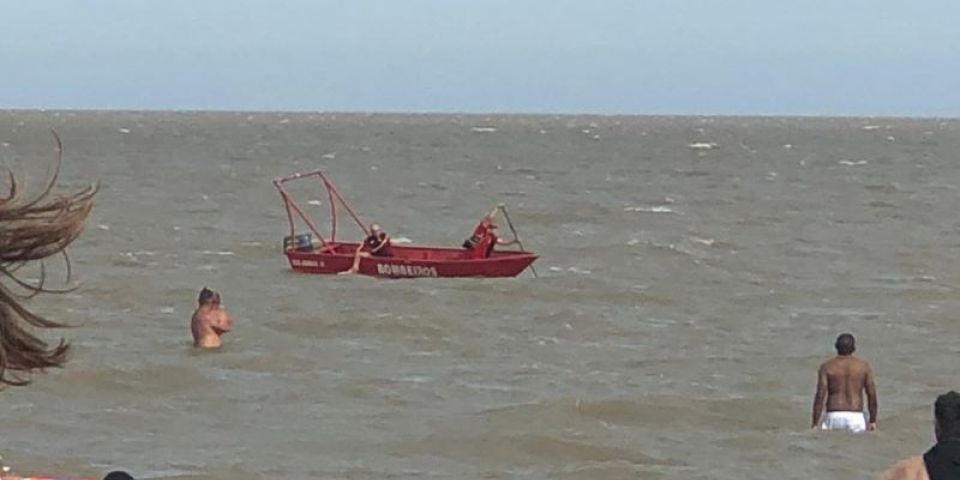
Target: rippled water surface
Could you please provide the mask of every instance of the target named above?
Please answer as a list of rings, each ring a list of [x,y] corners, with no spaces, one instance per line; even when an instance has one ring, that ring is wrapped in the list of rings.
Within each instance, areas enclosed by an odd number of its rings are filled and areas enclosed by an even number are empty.
[[[82,326],[62,332],[76,348],[68,368],[37,377],[33,386],[0,392],[0,453],[21,472],[98,474],[121,467],[145,478],[430,478],[619,479],[866,478],[903,456],[924,450],[932,438],[931,405],[936,394],[957,387],[960,194],[960,123],[939,120],[339,115],[1,112],[0,159],[36,181],[52,157],[51,127],[64,137],[64,183],[103,182],[89,228],[71,250],[74,271],[84,283],[75,293],[32,301],[41,312]],[[323,167],[365,221],[377,221],[394,236],[426,243],[458,245],[490,206],[506,202],[526,247],[543,255],[535,265],[541,278],[390,281],[291,274],[278,250],[287,222],[271,180],[277,175]],[[862,436],[813,433],[807,429],[817,364],[830,355],[834,337],[843,330],[857,334],[861,355],[875,364],[880,394],[880,433]],[[192,352],[187,322],[202,285],[221,290],[238,323],[220,352]]]

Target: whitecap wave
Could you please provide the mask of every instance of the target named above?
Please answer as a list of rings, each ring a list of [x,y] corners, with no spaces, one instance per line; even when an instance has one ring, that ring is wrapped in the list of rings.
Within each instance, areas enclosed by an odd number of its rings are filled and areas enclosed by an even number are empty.
[[[716,243],[716,239],[710,238],[690,237],[690,240],[696,243],[710,247],[714,246]]]
[[[642,213],[674,213],[674,210],[672,208],[665,206],[633,206],[624,208],[624,211]]]

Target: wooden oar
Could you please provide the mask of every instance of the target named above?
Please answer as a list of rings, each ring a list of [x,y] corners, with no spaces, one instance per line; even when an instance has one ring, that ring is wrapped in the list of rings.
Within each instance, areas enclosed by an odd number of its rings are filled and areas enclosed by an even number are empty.
[[[508,213],[506,209],[505,204],[499,204],[498,207],[503,213],[509,227],[514,235],[516,241],[520,248],[522,252],[525,252],[523,245]],[[534,266],[531,263],[530,268],[535,278],[539,278]]]

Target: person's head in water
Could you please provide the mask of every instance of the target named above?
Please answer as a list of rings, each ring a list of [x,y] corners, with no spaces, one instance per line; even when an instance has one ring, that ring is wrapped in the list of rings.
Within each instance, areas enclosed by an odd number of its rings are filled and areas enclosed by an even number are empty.
[[[936,400],[934,405],[935,427],[935,433],[937,441],[956,440],[960,440],[960,394],[955,391],[951,391],[941,395]]]
[[[220,302],[220,298],[219,294],[205,287],[199,293],[198,301],[200,305],[217,304]]]
[[[853,354],[855,350],[855,340],[852,334],[847,333],[843,333],[837,337],[835,344],[836,349],[838,354],[842,356],[847,356]]]
[[[107,474],[102,480],[135,480],[131,475],[124,471],[112,471]]]

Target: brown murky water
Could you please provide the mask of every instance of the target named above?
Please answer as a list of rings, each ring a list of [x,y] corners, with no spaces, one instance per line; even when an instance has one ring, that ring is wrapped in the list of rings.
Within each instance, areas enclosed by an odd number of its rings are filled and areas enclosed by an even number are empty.
[[[83,325],[63,333],[76,347],[69,368],[38,377],[32,386],[0,392],[0,454],[20,472],[99,474],[120,467],[146,478],[432,478],[619,479],[866,478],[900,457],[922,451],[932,438],[931,405],[936,394],[960,386],[957,375],[960,196],[960,122],[934,120],[342,115],[0,112],[0,159],[36,179],[53,154],[48,128],[56,128],[65,141],[65,182],[103,181],[90,227],[70,253],[84,286],[74,293],[33,302],[42,312]],[[505,201],[527,247],[540,253],[539,279],[390,281],[292,274],[278,251],[286,221],[271,181],[277,175],[323,167],[366,221],[379,221],[392,235],[418,242],[458,245],[487,208]],[[862,436],[814,433],[807,429],[816,368],[841,330],[857,334],[861,355],[873,362],[880,383],[880,433]],[[221,290],[238,323],[221,352],[198,354],[190,348],[187,320],[201,285]]]

